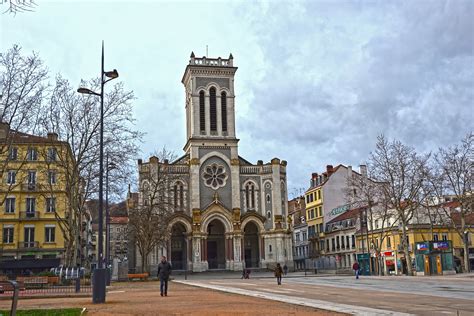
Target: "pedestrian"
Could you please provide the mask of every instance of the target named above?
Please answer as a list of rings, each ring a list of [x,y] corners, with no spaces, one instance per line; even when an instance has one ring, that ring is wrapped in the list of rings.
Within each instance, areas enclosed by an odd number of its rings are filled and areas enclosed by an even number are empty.
[[[286,276],[288,272],[288,266],[285,264],[283,267],[284,275]]]
[[[277,284],[280,285],[281,285],[281,282],[283,271],[281,266],[280,263],[277,263],[275,270],[275,276],[277,280]]]
[[[359,279],[360,269],[359,263],[357,261],[355,262],[354,263],[352,267],[353,270],[355,271],[356,279]]]
[[[171,275],[172,268],[171,264],[167,261],[165,256],[162,256],[160,264],[158,266],[158,273],[157,271],[160,281],[160,295],[163,296],[167,296],[168,284],[170,273]]]

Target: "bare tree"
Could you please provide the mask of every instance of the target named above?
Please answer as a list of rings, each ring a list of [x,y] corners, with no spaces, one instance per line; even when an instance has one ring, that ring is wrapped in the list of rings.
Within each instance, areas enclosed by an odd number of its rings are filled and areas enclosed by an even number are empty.
[[[67,251],[66,262],[73,265],[77,262],[81,221],[86,201],[95,197],[98,191],[100,115],[99,101],[97,97],[79,95],[64,77],[57,76],[56,83],[49,103],[44,106],[40,120],[42,131],[53,131],[58,134],[59,139],[68,143],[70,147],[69,151],[58,151],[56,161],[47,168],[59,168],[65,172],[62,179],[65,183],[68,200],[68,209],[66,218],[58,219],[67,243]],[[138,152],[137,142],[141,139],[142,134],[134,129],[131,103],[134,98],[133,92],[124,91],[123,84],[119,83],[112,87],[110,92],[104,95],[104,150],[108,153],[115,167],[110,174],[111,192],[118,196],[122,193],[126,182],[133,178],[133,172],[131,164]],[[81,84],[91,86],[94,90],[99,84],[99,80],[92,80]]]
[[[460,143],[446,148],[440,148],[435,157],[430,180],[433,194],[436,198],[435,207],[448,222],[450,226],[456,231],[463,243],[464,253],[464,268],[469,272],[469,245],[468,234],[470,230],[469,219],[474,218],[474,190],[473,186],[474,180],[474,134],[470,131]],[[453,201],[458,203],[460,207],[448,207],[444,202],[445,197],[452,197]]]
[[[2,187],[2,191],[0,194],[0,205],[3,205],[7,196],[18,186],[23,182],[24,175],[21,171],[25,164],[26,158],[26,151],[21,157],[16,144],[23,134],[21,132],[30,132],[34,131],[37,124],[37,119],[42,99],[46,95],[48,71],[36,52],[26,56],[22,54],[20,46],[15,45],[0,55],[0,157],[2,157],[0,164],[0,178],[5,179],[8,174],[14,175],[16,181],[8,181],[8,185]]]
[[[384,183],[382,190],[384,202],[388,209],[393,209],[402,232],[401,241],[407,266],[408,275],[413,275],[412,260],[410,253],[410,246],[408,240],[408,226],[425,197],[424,195],[423,184],[427,178],[427,163],[430,155],[423,155],[417,154],[414,148],[407,146],[396,140],[390,142],[383,136],[379,136],[377,139],[376,149],[370,156],[374,180]]]
[[[366,209],[362,214],[366,231],[361,233],[367,233],[367,252],[370,246],[375,252],[379,276],[383,274],[383,261],[379,260],[381,255],[382,245],[384,241],[390,233],[393,228],[396,221],[393,210],[390,210],[384,198],[383,189],[384,183],[374,181],[371,177],[371,167],[361,169],[366,171],[359,174],[352,172],[351,176],[347,177],[347,187],[345,191],[346,199],[353,209],[359,207]],[[368,233],[370,230],[370,239]]]
[[[38,5],[32,0],[1,0],[0,5],[3,4],[7,5],[7,9],[2,13],[7,13],[15,15],[18,13],[25,12],[29,12],[34,11],[34,8]]]
[[[170,236],[170,232],[168,226],[170,217],[174,211],[174,205],[171,200],[169,192],[171,183],[178,178],[170,170],[169,160],[174,160],[174,155],[165,149],[150,158],[150,162],[140,174],[140,196],[138,205],[129,211],[129,231],[133,236],[142,259],[141,262],[141,268],[142,272],[148,271],[149,266],[148,261],[150,253],[157,247],[161,247],[165,245]]]

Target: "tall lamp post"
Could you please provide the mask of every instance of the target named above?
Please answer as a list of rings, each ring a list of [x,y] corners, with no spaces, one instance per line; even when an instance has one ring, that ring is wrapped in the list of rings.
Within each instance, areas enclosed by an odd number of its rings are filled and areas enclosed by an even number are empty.
[[[94,270],[93,279],[93,303],[105,303],[106,291],[106,278],[107,270],[104,266],[103,239],[103,175],[104,171],[103,160],[103,150],[104,114],[104,87],[105,83],[118,77],[118,73],[116,69],[112,71],[104,71],[104,43],[102,40],[101,69],[101,87],[100,94],[89,89],[81,87],[76,91],[79,93],[100,96],[100,154],[99,161],[100,159],[99,168],[99,235],[98,264],[98,268]]]

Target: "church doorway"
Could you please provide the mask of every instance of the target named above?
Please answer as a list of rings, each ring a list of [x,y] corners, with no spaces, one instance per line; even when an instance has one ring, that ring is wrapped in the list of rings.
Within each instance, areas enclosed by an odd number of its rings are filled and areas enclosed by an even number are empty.
[[[185,266],[186,254],[186,230],[183,224],[177,223],[172,226],[171,237],[171,258],[170,258],[173,269],[180,270],[184,270]]]
[[[244,232],[244,250],[245,268],[259,268],[259,261],[260,257],[259,250],[259,243],[258,228],[256,224],[252,222],[250,222],[245,225]]]
[[[207,246],[207,260],[209,269],[225,269],[226,265],[225,256],[225,228],[223,224],[220,220],[215,219],[209,223],[208,227]]]

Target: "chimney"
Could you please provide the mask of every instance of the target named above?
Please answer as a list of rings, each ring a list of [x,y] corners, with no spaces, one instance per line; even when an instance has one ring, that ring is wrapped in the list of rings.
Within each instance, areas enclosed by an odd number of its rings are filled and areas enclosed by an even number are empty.
[[[142,159],[138,159],[138,165],[141,165],[142,163]]]
[[[4,122],[0,122],[0,140],[6,139],[8,135],[10,127],[8,123]]]
[[[352,176],[352,166],[348,165],[350,166],[347,166],[347,175],[350,179]]]
[[[359,173],[365,178],[367,178],[367,166],[362,164],[362,165],[359,166]]]
[[[327,177],[330,177],[331,175],[334,171],[334,169],[332,165],[327,165],[326,168]]]
[[[318,180],[317,182],[318,177],[318,173],[312,173],[312,176],[311,181],[312,185],[311,186],[313,187],[318,185]]]
[[[58,139],[58,134],[53,132],[49,132],[48,134],[47,132],[47,136],[48,140],[53,141],[57,141]]]

